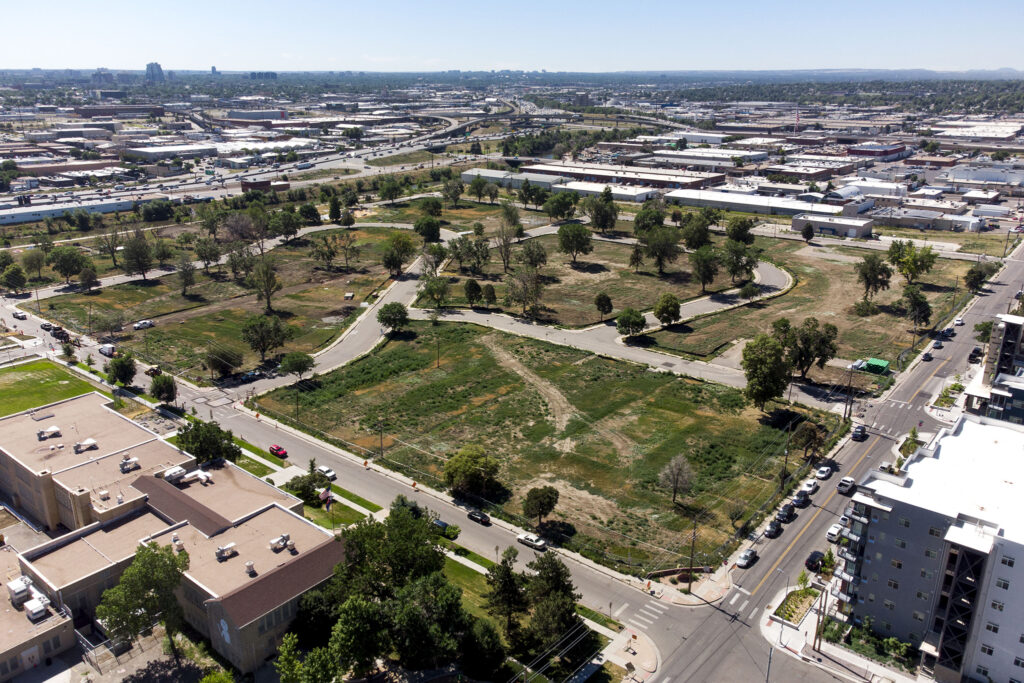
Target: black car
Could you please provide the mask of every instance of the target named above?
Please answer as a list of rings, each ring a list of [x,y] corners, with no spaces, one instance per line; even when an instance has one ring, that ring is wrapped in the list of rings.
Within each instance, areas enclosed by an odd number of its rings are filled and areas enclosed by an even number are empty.
[[[865,425],[858,425],[853,428],[852,432],[851,437],[854,441],[863,441],[867,439],[867,433]]]
[[[489,516],[481,511],[477,510],[471,510],[467,515],[469,519],[480,524],[486,526],[491,524]]]
[[[814,551],[810,553],[805,562],[805,566],[809,571],[816,572],[820,570],[824,555],[821,551]]]
[[[933,355],[929,352],[925,351],[922,355],[922,360],[925,361],[930,361],[933,359]]]
[[[810,503],[810,497],[806,492],[801,490],[797,492],[792,500],[792,504],[796,507],[801,508],[807,507]]]
[[[47,331],[51,330],[53,326],[51,323],[47,322],[44,322],[40,323],[40,328]]]
[[[791,504],[786,504],[781,507],[776,516],[776,520],[783,523],[787,523],[795,519],[795,507]]]
[[[764,535],[769,538],[775,538],[782,534],[783,527],[777,520],[772,520],[768,525],[765,530]]]

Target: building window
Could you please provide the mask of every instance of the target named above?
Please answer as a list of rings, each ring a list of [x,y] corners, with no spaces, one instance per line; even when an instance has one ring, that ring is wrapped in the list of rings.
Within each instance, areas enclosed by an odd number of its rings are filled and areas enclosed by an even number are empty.
[[[1014,664],[1015,666],[1024,668],[1024,658],[1022,658],[1018,656],[1019,657],[1015,657]]]
[[[1011,557],[1007,556],[1003,556],[1000,561],[1002,565],[1009,567],[1014,567],[1015,560]]]
[[[892,561],[891,559],[891,566],[896,569],[902,569],[902,565],[903,567],[902,561],[897,559],[893,559]]]
[[[913,619],[920,622],[923,622],[925,618],[925,614],[917,611],[914,611],[912,614]]]
[[[892,628],[891,623],[890,623],[886,621],[882,621],[881,624],[883,629],[889,632]]]
[[[898,538],[896,538],[894,544],[899,548],[903,549],[907,547],[905,540]]]
[[[1024,633],[1022,633],[1019,638],[1019,642],[1023,644],[1024,644]]]
[[[994,650],[991,645],[986,644],[982,644],[980,649],[983,654],[990,656],[994,654]]]
[[[926,549],[925,552],[925,556],[929,558],[934,559],[938,557],[938,551],[930,549]]]
[[[922,600],[926,600],[929,598],[929,594],[926,592],[918,591],[916,594],[917,599]]]
[[[991,602],[991,607],[996,610],[1001,612],[1004,611],[1004,603],[995,600]]]
[[[1010,584],[1009,581],[1004,578],[998,578],[996,581],[996,586],[1001,589],[1007,590]]]
[[[976,673],[983,676],[988,676],[989,672],[988,668],[982,665],[977,665],[976,669]]]
[[[869,603],[873,603],[875,600],[875,596],[873,593],[869,593],[867,599]],[[1024,635],[1022,635],[1022,642],[1024,642]]]
[[[880,552],[876,552],[875,555],[875,560],[879,560],[879,562],[882,558],[882,553]]]
[[[999,632],[999,625],[989,621],[986,625],[986,630],[995,634]]]
[[[927,579],[931,579],[934,575],[933,571],[926,569],[921,569],[920,574],[921,578]]]
[[[883,604],[885,608],[891,611],[893,611],[895,607],[895,603],[894,602],[889,600],[885,600]]]
[[[910,528],[910,521],[905,518],[900,517],[898,521],[898,526],[906,528]]]
[[[887,582],[888,587],[892,589],[897,590],[899,589],[899,583],[897,580],[889,578]]]
[[[930,527],[929,531],[929,535],[935,537],[940,538],[942,537],[942,533],[941,529],[934,527]]]

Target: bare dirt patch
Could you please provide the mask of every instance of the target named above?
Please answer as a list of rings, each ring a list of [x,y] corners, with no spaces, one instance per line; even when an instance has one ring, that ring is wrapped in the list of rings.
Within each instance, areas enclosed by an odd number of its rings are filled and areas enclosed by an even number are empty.
[[[853,255],[838,253],[828,247],[806,246],[795,252],[798,255],[845,263],[859,263],[862,259]]]
[[[538,478],[523,485],[521,489],[523,493],[534,487],[551,486],[559,491],[557,514],[568,519],[587,517],[593,515],[602,520],[613,519],[618,513],[618,507],[614,501],[589,493],[553,476],[549,475]],[[516,502],[521,506],[521,499]]]
[[[492,334],[481,338],[481,342],[489,349],[499,363],[503,366],[519,375],[542,396],[550,411],[557,431],[563,431],[568,424],[570,419],[576,415],[575,409],[565,396],[553,385],[527,368],[509,352],[498,345],[497,340]]]

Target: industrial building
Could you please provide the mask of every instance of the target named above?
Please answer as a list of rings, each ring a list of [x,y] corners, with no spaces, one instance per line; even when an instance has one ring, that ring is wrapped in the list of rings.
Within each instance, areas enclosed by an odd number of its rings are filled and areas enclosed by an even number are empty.
[[[681,172],[673,170],[651,169],[632,166],[617,166],[605,164],[583,163],[552,163],[548,164],[538,164],[522,167],[524,172],[539,174],[557,175],[588,182],[615,184],[634,184],[662,188],[699,188],[725,181],[724,174],[693,171]]]
[[[569,176],[560,176],[528,172],[520,173],[480,168],[475,168],[462,172],[461,177],[462,182],[469,184],[478,176],[501,187],[512,189],[519,189],[525,181],[529,181],[531,185],[550,191],[554,185],[571,180]]]
[[[855,157],[865,157],[869,158],[873,161],[882,161],[884,162],[893,161],[910,156],[911,152],[903,143],[890,143],[867,142],[851,146],[847,149],[847,155]]]
[[[1024,432],[1020,426],[964,414],[952,428],[942,428],[932,440],[904,462],[882,463],[861,481],[844,516],[849,520],[842,530],[832,594],[848,617],[860,622],[870,617],[872,629],[882,637],[894,637],[919,647],[923,673],[941,683],[1020,680],[1024,658],[1024,558],[1020,568],[1015,563],[1024,556],[1024,458]]]
[[[288,114],[287,110],[276,109],[274,110],[230,110],[227,114],[227,119],[248,120],[283,120],[288,119]]]
[[[39,221],[43,220],[48,217],[54,218],[80,210],[90,213],[110,213],[122,211],[132,211],[137,205],[168,197],[161,195],[145,195],[137,199],[107,198],[103,199],[53,203],[37,203],[27,206],[18,206],[0,210],[0,225],[7,225]]]
[[[795,215],[803,213],[831,215],[839,215],[844,213],[844,207],[820,203],[812,203],[784,197],[776,197],[733,193],[710,190],[679,189],[665,194],[666,202],[687,206],[704,207],[753,213],[775,215]]]
[[[960,215],[922,209],[893,207],[885,207],[872,210],[870,214],[878,224],[896,227],[907,227],[921,229],[946,230],[975,232],[981,229],[983,222],[980,217],[968,215]]]
[[[162,105],[142,105],[111,103],[100,105],[74,106],[74,112],[82,118],[105,117],[114,117],[123,115],[138,116],[161,117],[166,113]]]
[[[190,564],[176,595],[188,624],[210,640],[215,651],[244,673],[252,672],[276,651],[295,614],[302,594],[328,580],[344,555],[344,545],[333,534],[302,517],[302,501],[231,464],[217,461],[196,469],[194,459],[108,408],[106,397],[91,393],[5,418],[0,429],[4,490],[27,516],[53,521],[72,530],[32,548],[0,551],[0,566],[12,603],[0,612],[0,633],[0,681],[7,680],[3,672],[20,672],[40,659],[76,645],[72,624],[82,633],[78,639],[101,643],[105,636],[94,615],[104,590],[116,584],[141,543],[158,543],[189,554]]]
[[[802,231],[804,227],[809,225],[819,234],[825,234],[853,238],[866,238],[871,236],[874,223],[873,219],[854,216],[831,216],[802,213],[794,216],[792,222],[792,230],[798,232]]]
[[[572,181],[553,186],[551,191],[555,193],[566,192],[573,192],[583,197],[601,195],[606,188],[610,189],[613,199],[617,201],[642,202],[655,197],[659,194],[655,188],[629,185],[610,185],[599,183],[576,181]]]
[[[766,160],[769,156],[768,152],[761,150],[733,149],[694,148],[682,150],[659,150],[654,152],[655,158],[671,162],[680,165],[697,162],[705,162],[718,163],[724,166],[735,166],[734,160],[738,159],[744,164]]]

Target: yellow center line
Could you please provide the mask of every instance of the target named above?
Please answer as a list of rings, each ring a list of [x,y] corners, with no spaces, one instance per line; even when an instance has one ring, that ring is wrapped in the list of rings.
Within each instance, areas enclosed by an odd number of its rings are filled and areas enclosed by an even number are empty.
[[[804,533],[812,524],[815,519],[825,508],[831,501],[837,493],[834,488],[833,491],[805,525],[787,547],[774,564],[751,592],[751,596],[757,593],[770,576],[772,576],[778,566],[786,557]],[[872,450],[881,437],[877,435],[869,446],[849,470],[852,473]]]
[[[918,390],[908,399],[907,403],[912,403],[924,388],[927,383],[936,375],[938,371],[942,369],[951,359],[947,359],[939,364],[935,369],[921,384]]]

